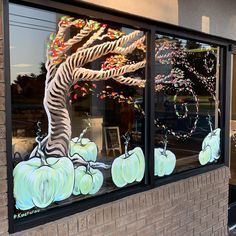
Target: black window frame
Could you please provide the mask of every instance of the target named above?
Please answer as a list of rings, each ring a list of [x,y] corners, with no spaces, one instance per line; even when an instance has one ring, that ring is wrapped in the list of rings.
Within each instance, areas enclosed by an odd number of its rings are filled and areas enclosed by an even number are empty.
[[[207,34],[197,31],[137,16],[88,3],[68,0],[66,4],[64,1],[48,0],[3,0],[3,7],[4,35],[4,67],[6,99],[6,132],[7,154],[8,207],[9,231],[11,233],[24,230],[80,212],[96,206],[114,201],[136,193],[140,193],[152,189],[156,187],[210,171],[225,166],[229,166],[229,128],[230,106],[229,100],[230,98],[230,70],[231,60],[229,48],[231,44],[235,44],[235,41]],[[10,55],[9,48],[9,2],[41,9],[72,14],[78,14],[83,11],[83,15],[92,16],[98,19],[102,19],[132,27],[139,28],[147,32],[147,59],[146,74],[147,82],[145,90],[145,106],[146,110],[145,129],[145,156],[148,160],[146,164],[145,177],[144,183],[118,190],[101,196],[95,197],[72,203],[70,205],[51,209],[45,212],[39,213],[24,218],[13,220],[14,212],[13,189],[13,165],[11,156],[12,146],[11,141],[12,137],[11,134],[12,130],[11,119]],[[155,36],[156,32],[177,37],[198,40],[202,42],[211,43],[219,45],[221,49],[221,54],[220,63],[221,67],[220,74],[220,89],[221,87],[220,97],[222,112],[221,120],[222,138],[221,146],[222,154],[222,162],[219,163],[181,172],[162,178],[156,179],[154,175],[154,130],[152,125],[154,121],[154,92],[155,42]]]

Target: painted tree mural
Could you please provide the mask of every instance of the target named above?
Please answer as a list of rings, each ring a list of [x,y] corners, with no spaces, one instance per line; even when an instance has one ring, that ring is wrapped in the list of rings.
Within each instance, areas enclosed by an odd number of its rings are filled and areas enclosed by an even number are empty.
[[[156,127],[163,131],[165,135],[171,135],[181,140],[189,139],[196,131],[199,119],[199,98],[196,91],[198,87],[203,88],[197,93],[204,93],[211,97],[211,100],[214,101],[215,108],[220,115],[219,103],[216,90],[217,72],[217,48],[211,47],[204,47],[200,48],[200,44],[190,41],[183,40],[182,44],[177,40],[159,38],[161,39],[156,40],[156,48],[155,60],[161,65],[171,66],[170,73],[166,74],[157,74],[155,78],[156,88],[156,92],[168,93],[173,96],[173,109],[175,114],[176,120],[183,120],[187,122],[189,118],[189,111],[188,107],[189,103],[195,108],[194,122],[192,122],[192,126],[186,130],[182,128],[176,130],[161,121],[156,116],[155,123]],[[208,111],[207,121],[204,123],[208,124],[208,129],[210,132],[204,139],[202,143],[202,149],[198,156],[199,163],[202,165],[218,160],[220,156],[220,128],[212,129],[212,118]],[[155,148],[155,175],[163,176],[165,168],[169,168],[173,171],[175,168],[171,168],[175,162],[174,156],[168,163],[168,157],[165,150],[168,142],[165,137],[163,152],[159,152],[159,148]],[[190,102],[181,101],[182,102],[177,102],[181,94],[191,96]],[[164,161],[160,162],[164,154]],[[165,162],[167,163],[165,167]]]
[[[37,145],[31,153],[29,160],[22,161],[16,165],[13,172],[14,180],[14,195],[16,202],[16,208],[22,210],[28,210],[35,207],[44,209],[54,202],[62,201],[73,195],[92,195],[98,193],[102,186],[104,181],[102,169],[109,169],[111,173],[113,184],[118,187],[122,187],[132,183],[142,181],[145,171],[145,159],[142,149],[138,147],[128,151],[130,138],[129,133],[125,133],[125,153],[114,159],[112,166],[97,161],[97,144],[84,136],[91,125],[87,118],[87,126],[78,137],[72,137],[71,122],[68,107],[70,103],[68,97],[72,90],[81,89],[81,97],[88,92],[89,84],[82,87],[79,83],[84,82],[102,81],[112,79],[121,84],[141,88],[145,87],[146,80],[136,77],[135,73],[146,66],[145,54],[146,50],[144,32],[136,30],[126,34],[118,29],[112,29],[106,25],[93,20],[86,20],[63,16],[58,24],[58,32],[51,34],[47,46],[46,77],[43,104],[47,115],[48,123],[48,131],[46,136],[42,135],[40,123],[38,126],[38,131],[36,139]],[[155,51],[155,61],[163,65],[171,65],[171,69],[168,74],[157,73],[155,79],[155,94],[171,90],[175,92],[173,104],[176,113],[177,119],[188,119],[188,104],[184,102],[180,104],[185,112],[181,113],[177,110],[177,98],[183,92],[193,97],[195,109],[195,120],[191,129],[187,132],[177,132],[155,117],[155,127],[165,130],[164,148],[156,148],[155,153],[155,175],[160,176],[169,175],[174,171],[176,163],[176,155],[167,149],[167,135],[172,135],[178,139],[185,139],[190,138],[196,129],[199,117],[199,100],[190,77],[194,76],[204,87],[218,105],[215,92],[216,88],[215,79],[216,81],[215,59],[210,59],[205,62],[207,76],[200,73],[190,62],[190,57],[177,41],[164,38],[156,40]],[[213,130],[209,116],[210,134],[203,140],[202,149],[199,155],[199,160],[202,165],[218,159],[220,154],[220,129]],[[108,98],[129,104],[145,117],[145,112],[135,101],[131,96],[127,97],[118,92],[106,88],[96,94],[99,99]],[[138,59],[131,61],[128,56],[137,49],[143,55]],[[98,60],[101,68],[95,69],[90,69],[89,64]],[[80,95],[74,94],[74,100],[79,99]]]
[[[86,21],[65,17],[58,23],[59,28],[57,35],[51,35],[51,39],[48,45],[48,51],[47,55],[48,59],[46,63],[47,73],[47,77],[45,85],[45,89],[44,106],[48,116],[49,129],[47,137],[44,139],[45,145],[45,152],[47,155],[60,156],[66,156],[68,152],[68,145],[71,138],[71,131],[70,120],[66,104],[66,96],[72,85],[79,81],[85,81],[106,80],[112,78],[122,83],[126,83],[134,85],[141,81],[130,78],[126,78],[121,75],[134,71],[145,66],[145,60],[131,65],[123,65],[118,68],[95,70],[87,69],[82,66],[110,53],[124,55],[131,52],[141,43],[145,40],[144,36],[135,41],[129,46],[125,48],[124,45],[138,37],[142,33],[139,31],[135,31],[126,36],[119,32],[114,32],[106,26],[92,20]],[[65,33],[72,25],[80,29],[80,30],[74,37],[64,42]],[[75,45],[81,41],[89,35],[91,35],[83,45],[77,48],[75,52],[68,56],[65,54]],[[97,42],[107,38],[111,41],[93,44]]]
[[[134,31],[126,35],[121,31],[109,28],[107,25],[91,20],[75,19],[67,16],[63,16],[58,24],[58,32],[50,35],[49,41],[47,47],[47,51],[45,91],[43,103],[48,119],[48,132],[45,138],[41,133],[40,124],[36,141],[38,145],[32,152],[29,160],[20,162],[14,169],[14,194],[17,209],[26,210],[34,207],[43,208],[48,206],[53,202],[64,200],[72,194],[76,195],[83,194],[94,194],[99,191],[103,183],[103,173],[96,168],[110,168],[110,166],[96,162],[97,154],[97,145],[88,139],[83,137],[90,125],[89,120],[86,128],[83,131],[79,137],[71,138],[71,124],[68,109],[68,94],[72,86],[79,81],[96,81],[112,79],[127,85],[144,87],[145,82],[139,79],[124,76],[124,74],[132,72],[144,67],[146,63],[145,59],[134,63],[127,63],[126,55],[138,48],[145,50],[144,44],[145,38],[142,31]],[[105,61],[101,66],[101,70],[95,70],[87,69],[85,65],[105,56]],[[144,173],[144,158],[141,149],[137,153],[140,158],[142,165],[137,182],[142,180]],[[72,37],[65,40],[72,31],[77,33]],[[131,153],[136,159],[136,153]]]

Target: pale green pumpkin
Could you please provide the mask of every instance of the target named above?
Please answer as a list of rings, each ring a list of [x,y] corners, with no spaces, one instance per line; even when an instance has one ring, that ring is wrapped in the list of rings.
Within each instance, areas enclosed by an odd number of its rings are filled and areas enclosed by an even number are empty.
[[[131,183],[135,181],[137,175],[137,171],[139,167],[138,168],[139,163],[137,155],[135,153],[131,153],[128,158],[124,158],[125,155],[119,157],[122,159],[123,159],[122,164],[122,171],[121,173],[123,178],[126,182],[127,183]]]
[[[122,158],[117,158],[113,161],[112,166],[111,172],[112,176],[112,179],[114,183],[117,187],[123,187],[128,183],[124,180],[123,176],[122,172],[123,172],[122,166],[123,160]]]
[[[103,183],[104,178],[103,175],[100,170],[92,168],[91,167],[87,168],[84,166],[80,166],[75,169],[75,176],[74,183],[73,194],[75,195],[84,194],[82,195],[92,194],[90,195],[97,193],[100,189]]]
[[[90,194],[92,195],[93,194],[97,193],[100,189],[103,183],[104,179],[102,172],[100,170],[92,168],[89,169],[91,170],[89,170],[92,176],[93,182],[93,186],[89,193]]]
[[[32,199],[31,188],[30,177],[32,174],[41,164],[40,158],[33,158],[28,161],[23,161],[17,164],[13,171],[13,176],[14,184],[13,189],[14,197],[16,201],[15,205],[17,209],[26,210],[33,208],[35,206]]]
[[[34,205],[40,208],[44,208],[51,204],[54,200],[56,189],[56,185],[57,181],[56,176],[56,171],[52,168],[48,166],[42,166],[38,168],[32,173],[30,180],[31,184],[32,185],[30,185],[32,197],[32,202],[33,200]]]
[[[173,172],[176,165],[176,157],[174,153],[168,150],[166,152],[166,156],[165,171],[165,175],[169,175]]]
[[[210,146],[211,150],[211,156],[209,162],[213,162],[214,160],[219,158],[220,156],[220,134],[221,130],[219,127],[208,134],[204,139],[202,143],[202,150],[203,150],[208,146]]]
[[[136,147],[135,149],[134,147],[134,151],[136,155],[138,158],[139,163],[138,168],[136,179],[136,181],[140,182],[143,179],[145,171],[145,160],[143,152],[141,148],[140,147]]]
[[[200,150],[199,157],[199,161],[201,165],[205,165],[211,160],[212,154],[211,148],[208,144],[201,152]]]
[[[86,138],[82,138],[80,139],[76,137],[71,140],[69,144],[69,155],[72,156],[76,154],[77,154],[82,157],[85,161],[91,161],[95,162],[97,158],[97,146],[95,143],[90,141],[90,139]]]
[[[155,149],[155,153],[154,168],[154,175],[157,176],[161,177],[165,175],[165,156],[160,153],[156,153],[158,152],[156,150],[158,149]]]
[[[165,175],[169,175],[173,172],[176,165],[176,158],[174,153],[168,150],[164,150],[163,148],[155,148],[154,153],[154,175],[157,176],[161,177]]]
[[[16,165],[13,171],[14,185],[14,195],[16,202],[16,209],[26,210],[30,209],[34,207],[44,208],[48,206],[53,202],[63,200],[69,197],[72,193],[74,181],[74,168],[72,162],[69,158],[65,157],[59,158],[47,158],[47,164],[42,164],[41,158],[34,157],[26,161],[23,161]]]
[[[114,183],[117,187],[122,187],[130,183],[132,183],[136,181],[140,182],[143,178],[145,169],[145,160],[144,155],[141,148],[137,147],[132,150],[129,151],[128,154],[124,154],[115,159],[112,164],[112,168],[111,171],[112,175],[112,179]]]

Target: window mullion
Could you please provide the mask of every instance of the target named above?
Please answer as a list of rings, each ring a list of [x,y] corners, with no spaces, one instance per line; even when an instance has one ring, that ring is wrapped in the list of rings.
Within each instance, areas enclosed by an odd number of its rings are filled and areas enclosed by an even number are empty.
[[[147,58],[146,77],[145,100],[145,114],[146,112],[145,119],[145,155],[147,163],[146,168],[146,174],[145,183],[150,184],[152,188],[154,185],[154,130],[154,94],[155,82],[154,78],[155,64],[155,32],[153,28],[152,30],[147,33]]]

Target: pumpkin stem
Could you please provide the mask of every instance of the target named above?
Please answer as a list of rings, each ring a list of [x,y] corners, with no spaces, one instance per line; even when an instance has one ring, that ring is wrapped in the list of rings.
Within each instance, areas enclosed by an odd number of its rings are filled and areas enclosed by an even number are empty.
[[[88,172],[90,171],[90,167],[91,167],[89,162],[87,162],[86,169],[87,173]]]
[[[125,158],[129,157],[128,149],[128,145],[130,140],[130,136],[128,132],[128,131],[122,136],[125,140],[124,145],[125,143]]]
[[[44,152],[42,150],[42,145],[43,135],[41,135],[41,123],[39,120],[37,123],[37,127],[38,127],[36,135],[37,135],[36,139],[35,139],[38,145],[37,152],[36,150],[36,155],[39,154],[41,160],[41,164],[44,165],[48,165]]]
[[[77,141],[77,143],[83,144],[82,143],[82,139],[85,134],[87,131],[91,126],[91,121],[89,117],[86,121],[87,125],[88,126],[84,129],[83,130],[80,135]],[[87,112],[86,115],[88,116]]]
[[[167,138],[167,134],[165,134],[163,141],[164,144],[163,153],[166,157],[166,151],[168,142]]]
[[[210,114],[208,112],[208,117],[206,118],[210,127],[211,134],[213,134],[212,123],[212,118]]]

